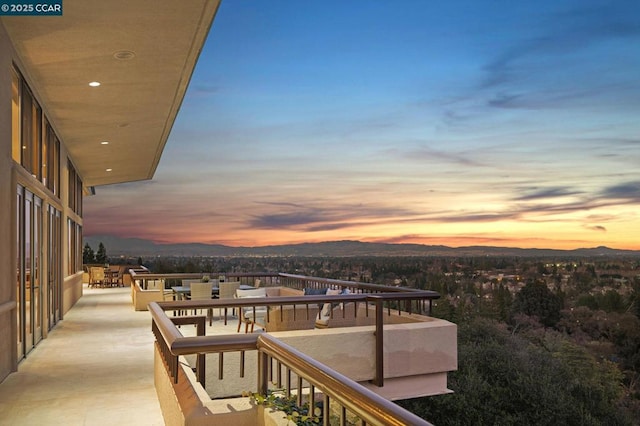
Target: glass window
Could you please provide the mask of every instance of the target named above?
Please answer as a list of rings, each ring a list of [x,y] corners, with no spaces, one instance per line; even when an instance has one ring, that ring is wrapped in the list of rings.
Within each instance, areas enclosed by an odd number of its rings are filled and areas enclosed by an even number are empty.
[[[37,180],[42,181],[42,161],[43,163],[42,154],[42,111],[39,105],[34,98],[32,101],[32,112],[31,127],[32,129],[31,133],[32,137],[31,144],[31,162],[28,169]]]
[[[74,267],[74,249],[73,251],[75,236],[75,224],[72,219],[67,219],[67,231],[68,229],[67,240],[68,257],[67,261],[68,265],[67,274],[70,275],[73,273]]]
[[[21,163],[22,149],[20,127],[20,80],[16,72],[12,68],[12,157],[15,162]]]
[[[30,90],[24,79],[16,69],[12,68],[12,159],[20,164],[54,193],[58,197],[60,197],[60,143],[52,127],[43,113],[42,109]]]
[[[77,211],[76,209],[77,214],[81,217],[83,216],[83,183],[79,176],[78,178],[77,176],[77,182],[76,186],[77,190]]]
[[[68,248],[68,274],[71,275],[82,270],[82,227],[70,218],[67,222],[68,228],[67,242]]]
[[[68,205],[70,209],[80,216],[82,216],[82,204],[83,194],[82,192],[83,184],[74,167],[70,161],[68,161]]]
[[[33,108],[33,100],[29,90],[24,81],[22,81],[20,94],[21,104],[20,113],[21,111],[21,129],[20,133],[21,137],[21,164],[25,169],[30,170],[32,151],[32,143],[33,137],[32,133],[33,127],[32,128]]]
[[[76,192],[76,174],[75,169],[70,161],[68,161],[68,206],[72,211],[76,211],[76,196],[75,198]]]
[[[50,184],[49,188],[59,199],[60,195],[60,141],[54,132],[54,137],[53,144],[50,148],[51,158],[49,162],[49,172],[51,172],[49,179]]]
[[[58,138],[50,125],[45,118],[45,136],[43,146],[43,182],[48,189],[57,196],[59,196],[59,179],[60,161],[59,157],[60,145]]]
[[[62,257],[64,219],[60,210],[55,209],[52,204],[60,203],[61,185],[60,142],[51,125],[18,69],[11,67],[11,158],[41,183],[33,182],[17,184],[16,210],[17,226],[16,254],[17,258],[16,278],[17,326],[17,357],[22,360],[42,337],[44,327],[49,327],[62,317],[62,289],[64,261]],[[82,226],[70,219],[69,226],[69,274],[75,274],[81,267]],[[75,213],[81,212],[82,195],[82,182],[72,166],[69,199]],[[44,191],[44,187],[49,188],[51,196]],[[45,193],[45,199],[38,196]],[[49,220],[44,219],[48,212]]]
[[[51,128],[45,116],[43,119],[44,123],[44,136],[42,140],[42,151],[41,155],[42,159],[41,169],[42,183],[48,188],[49,177],[48,174],[49,152],[50,142],[51,144],[50,138]]]

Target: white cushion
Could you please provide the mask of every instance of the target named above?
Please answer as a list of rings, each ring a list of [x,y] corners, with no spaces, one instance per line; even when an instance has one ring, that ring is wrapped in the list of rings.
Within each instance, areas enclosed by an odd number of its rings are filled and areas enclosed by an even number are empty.
[[[255,314],[256,318],[265,316],[267,312],[267,306],[255,306]],[[254,311],[254,307],[242,307],[244,317],[248,319],[253,319]],[[238,296],[238,298],[261,298],[266,297],[266,293],[265,295],[246,295]],[[248,291],[254,291],[252,290],[245,290]]]
[[[236,297],[240,298],[247,297],[267,297],[266,290],[266,288],[259,288],[257,289],[251,289],[247,290],[237,289],[236,292]]]
[[[257,318],[261,318],[267,315],[267,311],[266,307],[256,307],[255,312],[255,317]],[[245,308],[244,315],[245,318],[249,319],[253,319],[254,313],[253,309],[251,308]]]
[[[321,317],[329,317],[330,315],[331,307],[331,303],[324,303],[321,313]],[[338,295],[342,294],[342,290],[340,289],[328,289],[326,295]]]

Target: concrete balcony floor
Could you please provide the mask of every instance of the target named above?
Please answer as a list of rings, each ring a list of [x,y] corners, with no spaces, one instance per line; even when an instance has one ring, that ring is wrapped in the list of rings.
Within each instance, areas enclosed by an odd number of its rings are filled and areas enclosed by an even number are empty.
[[[151,317],[148,311],[135,312],[132,306],[130,288],[108,288],[88,289],[85,284],[83,296],[50,333],[18,366],[18,372],[12,374],[0,384],[0,424],[7,425],[165,425],[154,385],[153,352],[154,337],[151,332]]]
[[[132,304],[130,288],[89,288],[85,285],[82,297],[50,333],[18,366],[18,372],[12,374],[0,384],[0,425],[134,425],[165,425],[154,383],[154,339],[151,329],[151,317],[148,311],[135,311]],[[217,380],[217,355],[208,355],[214,358],[207,361],[207,389],[216,390],[214,398],[223,398],[227,395],[238,395],[245,390],[255,389],[257,375],[255,353],[248,352],[245,370],[245,378],[239,379],[237,354],[227,354],[224,365],[226,381]],[[213,324],[207,326],[207,335],[237,334],[238,317],[230,317],[226,326],[214,309]],[[286,332],[288,337],[281,336],[285,342],[297,336],[312,337],[314,333],[325,334],[337,334],[326,330],[311,329]],[[439,386],[446,389],[446,372],[456,368],[440,359],[442,366]],[[186,336],[196,335],[194,326],[183,326],[180,331]],[[443,351],[455,358],[455,348]],[[429,334],[429,341],[437,338],[439,334]],[[313,345],[302,342],[302,346],[310,350]],[[319,353],[326,355],[326,347],[322,347]],[[437,343],[438,351],[447,345]],[[263,332],[257,326],[255,332]],[[455,340],[455,327],[452,332]]]

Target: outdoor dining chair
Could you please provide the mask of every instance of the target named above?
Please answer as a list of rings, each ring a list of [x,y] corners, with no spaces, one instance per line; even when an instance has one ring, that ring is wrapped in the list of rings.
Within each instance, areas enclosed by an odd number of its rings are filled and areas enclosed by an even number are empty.
[[[90,267],[90,276],[89,287],[101,286],[105,286],[105,272],[104,267]]]
[[[233,299],[236,295],[236,290],[238,290],[240,286],[240,281],[231,281],[227,282],[219,282],[219,291],[218,295],[219,299]],[[227,309],[225,306],[224,311],[224,324],[227,325]],[[219,316],[221,316],[222,312],[222,308],[220,308]],[[235,315],[235,309],[233,309],[232,315]]]
[[[192,282],[190,285],[190,294],[187,295],[187,299],[194,300],[209,300],[212,298],[212,294],[213,282]],[[212,309],[207,310],[207,316],[211,326],[212,320]],[[197,314],[197,309],[194,309],[194,315]]]
[[[249,329],[249,325],[251,325],[251,332],[254,332],[254,325],[257,324],[264,328],[263,324],[267,313],[267,306],[249,306],[247,307],[242,307],[238,317],[239,319],[237,332],[240,332],[241,324],[245,322],[245,333],[247,333]],[[261,298],[266,297],[266,288],[262,288],[245,290],[239,289],[236,290],[236,298]]]

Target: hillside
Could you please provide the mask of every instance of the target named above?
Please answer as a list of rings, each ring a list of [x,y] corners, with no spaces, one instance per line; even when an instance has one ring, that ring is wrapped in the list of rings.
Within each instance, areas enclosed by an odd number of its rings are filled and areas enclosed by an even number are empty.
[[[611,249],[607,247],[585,248],[570,250],[540,249],[527,249],[507,247],[479,246],[472,246],[455,248],[437,245],[369,243],[357,241],[338,241],[253,247],[233,247],[215,244],[190,243],[178,244],[160,244],[148,240],[132,238],[122,238],[111,236],[90,236],[83,239],[96,251],[100,241],[104,244],[110,256],[199,256],[222,257],[289,256],[313,257],[388,256],[507,256],[530,257],[584,257],[607,256],[640,256],[640,251]]]

